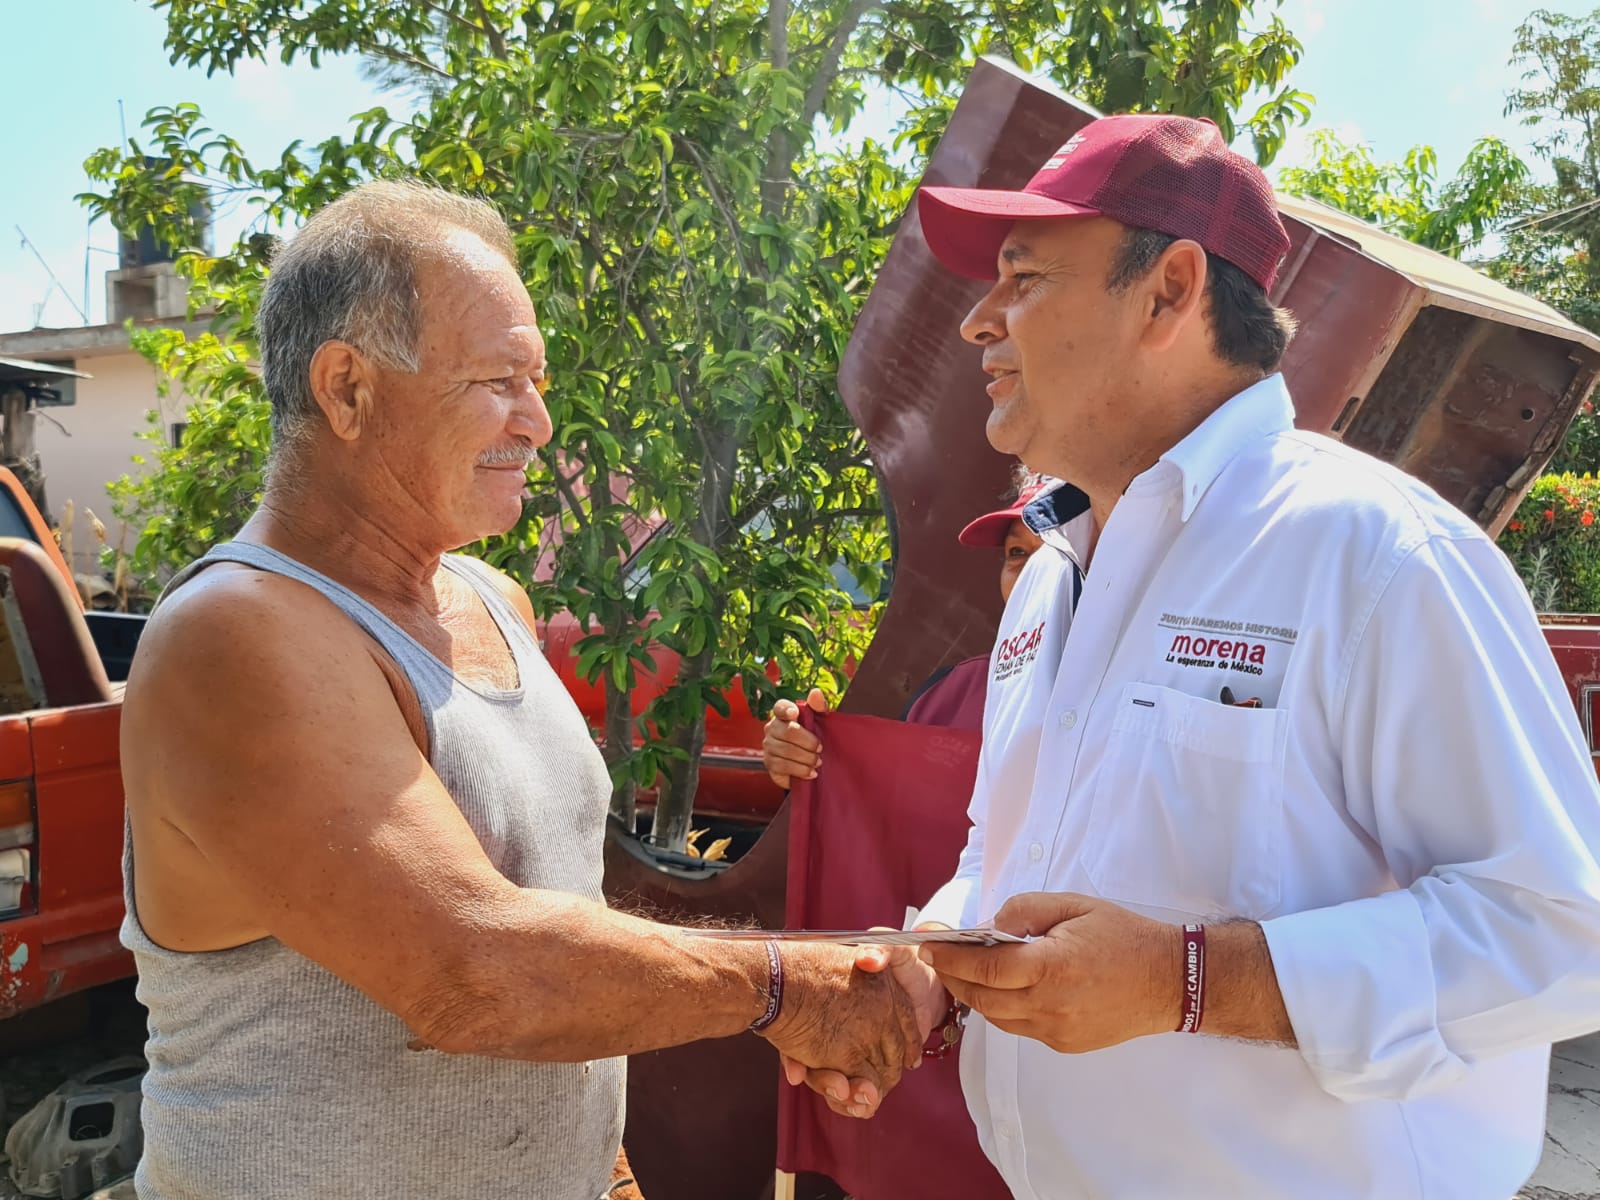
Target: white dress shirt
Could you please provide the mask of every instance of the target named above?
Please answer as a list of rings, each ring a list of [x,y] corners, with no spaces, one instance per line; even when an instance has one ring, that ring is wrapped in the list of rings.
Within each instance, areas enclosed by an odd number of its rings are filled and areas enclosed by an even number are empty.
[[[1507,1200],[1534,1168],[1542,1147],[1550,1042],[1600,1028],[1600,786],[1569,697],[1524,590],[1507,560],[1476,526],[1420,482],[1325,437],[1293,430],[1291,398],[1276,375],[1234,397],[1128,487],[1100,535],[1075,614],[1070,603],[1087,514],[1047,534],[1008,602],[993,658],[969,842],[956,873],[921,914],[960,927],[988,921],[1008,896],[1031,891],[1090,893],[1163,921],[1249,919],[1262,922],[1298,1048],[1171,1032],[1073,1056],[972,1020],[962,1050],[962,1082],[983,1146],[1020,1200],[1088,1197]],[[1070,490],[1034,507],[1060,517]]]

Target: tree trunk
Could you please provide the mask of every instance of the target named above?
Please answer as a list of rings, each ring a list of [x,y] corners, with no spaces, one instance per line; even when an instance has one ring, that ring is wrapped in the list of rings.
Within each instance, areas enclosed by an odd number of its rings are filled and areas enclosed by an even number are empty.
[[[633,749],[633,721],[631,709],[631,696],[617,687],[607,671],[604,686],[606,705],[603,733],[604,740],[603,754],[609,768],[627,756]],[[631,776],[619,782],[614,779],[610,808],[611,815],[632,832],[635,827],[637,784]]]
[[[652,831],[652,839],[658,846],[682,852],[687,845],[706,734],[706,717],[703,708],[696,718],[671,733],[665,740],[683,754],[670,760],[658,801]],[[715,646],[709,644],[701,653],[680,663],[679,681],[702,679],[710,669],[716,653]]]
[[[685,848],[698,784],[700,764],[706,738],[706,711],[703,705],[683,727],[667,732],[666,742],[683,753],[671,759],[658,803],[652,834],[657,844],[680,852]],[[698,514],[693,525],[695,540],[717,552],[737,532],[732,526],[732,480],[737,458],[738,436],[733,430],[721,429],[705,436],[706,457],[698,489]],[[717,659],[718,639],[713,635],[699,653],[681,660],[675,683],[689,687],[705,679]],[[719,625],[725,609],[722,597],[707,581],[712,621]]]

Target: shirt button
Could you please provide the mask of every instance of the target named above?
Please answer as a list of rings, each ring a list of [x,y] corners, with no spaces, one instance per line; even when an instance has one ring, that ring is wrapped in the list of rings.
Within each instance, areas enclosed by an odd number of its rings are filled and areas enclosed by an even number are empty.
[[[1041,844],[1036,842],[1029,845],[1028,854],[1030,861],[1037,862],[1041,861],[1044,855],[1044,849]]]
[[[1016,1136],[1016,1130],[1014,1126],[1005,1122],[997,1124],[996,1131],[1001,1138],[1009,1140]]]
[[[1078,719],[1078,715],[1075,710],[1068,710],[1061,715],[1059,723],[1063,729],[1070,730],[1076,725]]]

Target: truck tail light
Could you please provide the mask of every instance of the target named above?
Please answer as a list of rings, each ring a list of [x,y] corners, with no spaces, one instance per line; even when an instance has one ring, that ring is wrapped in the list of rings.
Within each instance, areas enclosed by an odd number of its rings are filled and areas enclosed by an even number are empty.
[[[34,819],[32,789],[27,783],[0,784],[0,920],[19,914],[31,907],[33,871],[36,847],[36,827]]]

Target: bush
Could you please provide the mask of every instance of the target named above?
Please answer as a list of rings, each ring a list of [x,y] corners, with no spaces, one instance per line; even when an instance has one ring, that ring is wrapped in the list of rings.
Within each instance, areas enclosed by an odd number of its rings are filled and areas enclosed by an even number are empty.
[[[1600,416],[1596,415],[1593,401],[1585,400],[1569,429],[1563,443],[1554,456],[1547,469],[1552,473],[1571,473],[1600,472]]]
[[[1500,546],[1512,560],[1529,591],[1536,608],[1542,612],[1600,612],[1600,480],[1589,474],[1559,473],[1540,476],[1500,537]]]

